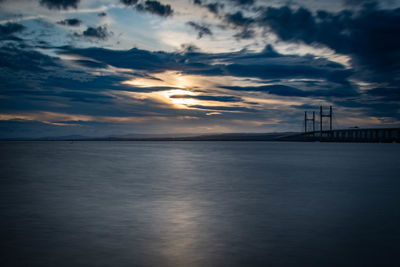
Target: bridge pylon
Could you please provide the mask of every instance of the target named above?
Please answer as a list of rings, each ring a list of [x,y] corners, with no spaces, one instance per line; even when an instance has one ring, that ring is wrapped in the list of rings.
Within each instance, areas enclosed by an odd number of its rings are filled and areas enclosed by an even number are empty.
[[[304,129],[304,133],[307,133],[308,131],[307,122],[310,121],[312,122],[313,134],[314,136],[315,134],[315,113],[313,110],[312,114],[312,118],[308,118],[307,113],[307,111],[305,111],[304,124],[305,128]]]
[[[322,138],[323,130],[323,118],[327,117],[328,119],[329,117],[329,128],[330,134],[332,131],[332,126],[333,110],[331,105],[329,108],[329,113],[327,114],[323,113],[323,108],[324,107],[320,106],[320,135]]]

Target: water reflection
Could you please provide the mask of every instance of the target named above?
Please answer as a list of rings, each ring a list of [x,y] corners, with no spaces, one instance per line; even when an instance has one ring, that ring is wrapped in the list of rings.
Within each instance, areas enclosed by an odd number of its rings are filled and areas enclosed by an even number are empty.
[[[208,239],[209,232],[207,223],[212,223],[207,218],[206,209],[204,209],[205,196],[199,193],[199,186],[204,178],[199,174],[197,165],[195,160],[190,160],[197,154],[193,151],[177,148],[168,150],[168,154],[159,153],[156,160],[160,162],[159,167],[165,175],[162,180],[162,188],[159,188],[159,194],[156,194],[151,204],[151,231],[157,234],[159,241],[157,244],[157,249],[167,266],[198,266],[198,261],[207,258],[208,255],[204,255],[207,251],[207,246],[211,245]]]
[[[78,142],[72,145],[66,142],[3,143],[0,160],[1,179],[0,194],[0,232],[3,241],[0,245],[4,255],[2,262],[4,266],[119,266],[231,266],[360,266],[370,264],[397,264],[400,247],[393,237],[400,236],[399,226],[400,181],[398,177],[400,162],[400,151],[396,144],[353,144],[234,142]]]

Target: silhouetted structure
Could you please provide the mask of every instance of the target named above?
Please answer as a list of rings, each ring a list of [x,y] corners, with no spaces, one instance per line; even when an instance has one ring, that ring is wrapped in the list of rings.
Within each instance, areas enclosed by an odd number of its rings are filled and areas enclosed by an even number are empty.
[[[308,131],[307,123],[308,121],[312,121],[312,124],[313,132],[315,132],[315,113],[313,110],[312,117],[311,119],[307,117],[307,111],[305,111],[304,124],[305,127],[304,132],[307,133]]]
[[[305,110],[304,119],[304,133],[300,134],[288,135],[278,139],[280,140],[303,141],[315,141],[338,142],[400,142],[400,128],[369,128],[339,129],[333,130],[333,110],[331,105],[329,109],[329,113],[325,114],[321,105],[320,107],[319,118],[320,127],[319,132],[315,131],[315,112],[313,112],[313,117],[309,119]],[[329,118],[329,130],[324,130],[323,127],[324,118]],[[312,120],[313,127],[313,131],[308,131],[308,122]]]
[[[378,143],[390,143],[395,142],[400,143],[400,128],[358,128],[354,129],[337,129],[330,131],[315,132],[311,132],[295,134],[290,134],[281,136],[274,139],[277,141],[299,141],[310,142],[314,141],[329,142],[355,142]]]
[[[322,136],[323,128],[323,118],[325,117],[329,118],[329,122],[330,126],[329,130],[332,131],[332,118],[333,114],[332,110],[332,106],[330,106],[330,109],[329,114],[325,114],[323,113],[323,109],[321,105],[320,107],[320,136]]]
[[[319,111],[320,118],[319,122],[320,124],[320,128],[319,135],[322,136],[323,128],[323,118],[329,118],[329,130],[332,131],[332,123],[333,113],[332,106],[330,106],[328,115],[323,113],[323,108],[324,107],[320,106],[320,113]],[[308,122],[311,121],[312,123],[313,128],[312,132],[314,136],[315,134],[315,114],[314,110],[312,114],[313,114],[312,118],[308,118],[307,113],[307,111],[305,111],[304,120],[304,133],[307,133],[308,131]]]

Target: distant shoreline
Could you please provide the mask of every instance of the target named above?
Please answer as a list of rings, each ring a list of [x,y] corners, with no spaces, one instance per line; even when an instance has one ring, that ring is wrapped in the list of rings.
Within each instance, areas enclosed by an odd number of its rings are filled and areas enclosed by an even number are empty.
[[[245,141],[292,142],[335,142],[342,143],[346,142],[357,143],[391,143],[395,142],[400,143],[400,128],[380,128],[375,129],[341,129],[329,131],[316,132],[302,132],[258,133],[240,133],[218,134],[187,136],[157,135],[134,134],[117,136],[96,137],[78,136],[80,135],[68,136],[33,138],[6,138],[0,139],[0,141],[66,141],[70,142],[81,141],[131,141],[136,142],[140,141],[144,142],[149,141],[165,142],[178,141],[182,142],[189,141]]]

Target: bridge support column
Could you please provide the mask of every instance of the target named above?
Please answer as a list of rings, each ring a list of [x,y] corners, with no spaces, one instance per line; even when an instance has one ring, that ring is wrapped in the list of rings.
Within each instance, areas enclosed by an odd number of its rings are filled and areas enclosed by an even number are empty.
[[[367,132],[368,140],[371,141],[372,139],[372,131],[371,130],[367,130]]]

